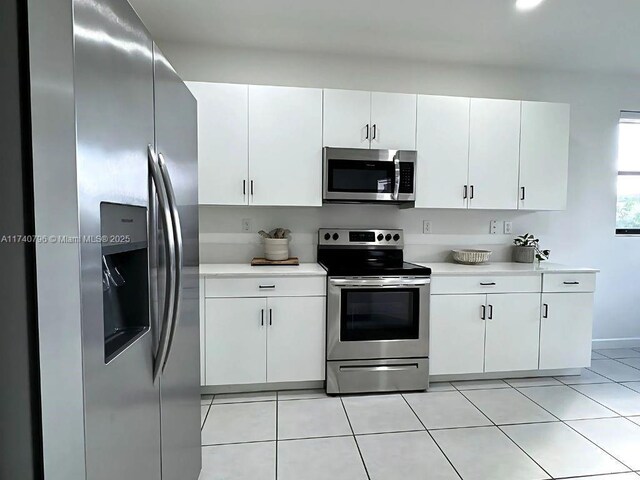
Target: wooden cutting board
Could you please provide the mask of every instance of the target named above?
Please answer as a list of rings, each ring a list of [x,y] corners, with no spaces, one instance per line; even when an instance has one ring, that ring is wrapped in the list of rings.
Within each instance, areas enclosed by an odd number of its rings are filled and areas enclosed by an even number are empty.
[[[268,260],[265,258],[256,257],[252,259],[251,264],[253,266],[266,266],[287,265],[296,266],[300,264],[298,257],[292,257],[286,260],[276,261]]]

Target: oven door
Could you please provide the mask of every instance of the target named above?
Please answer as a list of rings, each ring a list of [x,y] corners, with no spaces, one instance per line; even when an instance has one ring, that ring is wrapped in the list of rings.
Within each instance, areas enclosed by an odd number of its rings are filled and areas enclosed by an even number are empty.
[[[411,201],[415,200],[414,189],[415,152],[406,151],[324,148],[323,199],[329,202],[376,202],[380,201],[395,202]]]
[[[327,332],[327,360],[333,360],[428,357],[429,346],[429,303],[430,279],[424,278],[384,277],[386,278],[330,278],[328,287]]]

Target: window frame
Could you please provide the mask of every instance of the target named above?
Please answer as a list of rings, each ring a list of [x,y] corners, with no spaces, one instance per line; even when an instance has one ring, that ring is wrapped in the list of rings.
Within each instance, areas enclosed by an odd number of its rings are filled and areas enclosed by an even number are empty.
[[[622,124],[629,123],[640,124],[640,112],[634,111],[621,111],[620,117],[618,123],[618,127]],[[637,228],[617,228],[617,218],[616,219],[616,235],[625,236],[640,236],[640,226]],[[621,176],[633,176],[640,177],[640,166],[638,170],[617,170],[616,180]],[[617,209],[618,194],[616,191],[616,217],[617,217]],[[619,147],[620,141],[618,137],[618,149]]]

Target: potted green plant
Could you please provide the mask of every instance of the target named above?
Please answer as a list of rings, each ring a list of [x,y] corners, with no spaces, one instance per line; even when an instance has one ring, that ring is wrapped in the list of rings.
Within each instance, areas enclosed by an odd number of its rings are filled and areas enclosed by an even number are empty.
[[[262,230],[258,234],[263,238],[265,251],[265,259],[273,261],[281,261],[289,259],[289,250],[290,230],[281,228],[276,228],[267,233]]]
[[[539,239],[535,238],[533,234],[527,233],[525,235],[519,236],[514,239],[514,253],[513,258],[515,262],[522,263],[533,263],[536,259],[538,262],[548,260],[550,254],[550,250],[542,250],[539,246]]]

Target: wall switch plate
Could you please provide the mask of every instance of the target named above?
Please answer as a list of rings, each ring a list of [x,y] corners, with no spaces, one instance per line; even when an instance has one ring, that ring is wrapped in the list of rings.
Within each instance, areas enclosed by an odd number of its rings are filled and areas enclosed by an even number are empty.
[[[432,232],[432,222],[430,221],[425,221],[427,220],[423,221],[423,234],[431,234]]]
[[[251,219],[242,219],[242,231],[245,232],[250,232],[251,230]]]
[[[497,220],[491,220],[490,223],[490,234],[497,234],[498,232],[498,224]]]
[[[512,234],[512,222],[510,221],[504,221],[503,230],[504,234]]]

